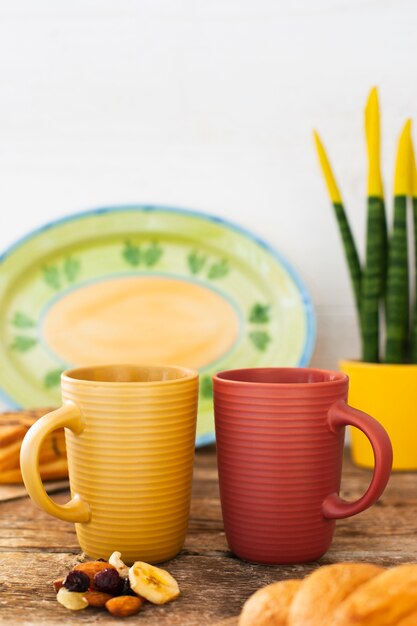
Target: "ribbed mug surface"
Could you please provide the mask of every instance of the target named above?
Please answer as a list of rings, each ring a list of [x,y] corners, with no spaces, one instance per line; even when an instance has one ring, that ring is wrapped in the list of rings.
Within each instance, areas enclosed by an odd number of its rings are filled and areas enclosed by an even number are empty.
[[[62,395],[64,402],[70,401],[78,407],[83,417],[84,427],[80,435],[65,429],[71,492],[89,504],[91,511],[91,521],[76,524],[77,537],[82,549],[93,558],[108,558],[112,551],[119,550],[127,564],[136,560],[159,562],[171,558],[181,550],[186,534],[189,513],[195,440],[198,388],[198,376],[196,372],[182,368],[141,368],[117,366],[113,367],[83,368],[65,373],[62,377]]]
[[[329,424],[329,409],[337,403],[346,401],[349,379],[343,374],[312,369],[282,368],[261,368],[221,372],[213,378],[216,437],[221,500],[226,535],[231,550],[242,559],[264,563],[291,563],[313,560],[324,554],[329,547],[333,536],[335,521],[323,516],[323,502],[332,494],[338,494],[340,486],[344,440],[344,427],[333,430]]]

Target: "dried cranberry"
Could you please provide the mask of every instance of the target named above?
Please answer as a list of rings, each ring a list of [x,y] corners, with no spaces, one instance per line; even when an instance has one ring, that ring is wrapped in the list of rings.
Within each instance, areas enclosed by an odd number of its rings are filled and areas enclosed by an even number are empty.
[[[94,585],[97,590],[103,592],[113,595],[118,595],[121,591],[123,587],[123,581],[116,570],[112,568],[107,568],[96,573],[94,577]]]
[[[87,574],[83,573],[85,572],[75,570],[68,573],[64,581],[63,585],[67,590],[72,591],[79,592],[83,592],[88,590],[90,584],[90,580]]]

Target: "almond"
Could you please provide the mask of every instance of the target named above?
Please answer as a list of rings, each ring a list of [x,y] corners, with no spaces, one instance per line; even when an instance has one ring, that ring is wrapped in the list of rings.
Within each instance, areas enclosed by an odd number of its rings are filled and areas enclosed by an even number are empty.
[[[141,598],[133,596],[119,596],[107,601],[105,605],[107,610],[113,615],[120,617],[125,617],[133,615],[139,612],[144,601]]]
[[[88,591],[84,592],[83,596],[87,601],[89,606],[96,607],[104,607],[108,601],[114,597],[112,595],[104,592],[96,591]]]
[[[94,577],[98,572],[108,568],[115,569],[110,563],[103,561],[91,561],[79,564],[72,569],[76,571],[81,571],[88,575],[90,579],[90,585],[94,590]]]
[[[64,578],[60,578],[53,581],[52,584],[56,593],[58,593],[59,589],[64,586],[63,585],[65,579]]]

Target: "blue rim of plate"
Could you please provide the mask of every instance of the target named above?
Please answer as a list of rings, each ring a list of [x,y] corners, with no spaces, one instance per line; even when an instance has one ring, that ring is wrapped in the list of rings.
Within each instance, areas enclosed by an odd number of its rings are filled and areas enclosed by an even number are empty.
[[[271,245],[248,229],[226,219],[206,212],[155,204],[128,204],[126,205],[113,205],[72,213],[44,224],[18,239],[0,254],[0,265],[17,249],[32,239],[48,230],[65,223],[101,214],[121,212],[150,212],[157,211],[195,217],[221,225],[250,239],[268,252],[287,272],[297,287],[306,318],[306,338],[303,352],[295,368],[308,366],[313,353],[316,337],[316,319],[312,300],[301,278],[289,262]],[[0,400],[11,409],[16,410],[23,409],[0,387]],[[196,447],[212,444],[215,440],[215,432],[201,435],[196,440]]]

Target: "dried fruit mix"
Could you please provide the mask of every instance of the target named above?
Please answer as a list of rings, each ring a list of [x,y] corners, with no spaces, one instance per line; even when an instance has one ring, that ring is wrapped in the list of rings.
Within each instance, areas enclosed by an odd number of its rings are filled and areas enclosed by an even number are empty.
[[[178,583],[167,571],[143,562],[137,562],[130,568],[123,563],[120,552],[114,552],[110,557],[108,562],[101,559],[80,564],[74,567],[65,578],[53,581],[53,585],[56,592],[58,602],[70,610],[79,610],[89,607],[105,607],[113,616],[124,617],[137,614],[146,600],[154,604],[164,604],[178,597],[180,593]]]

